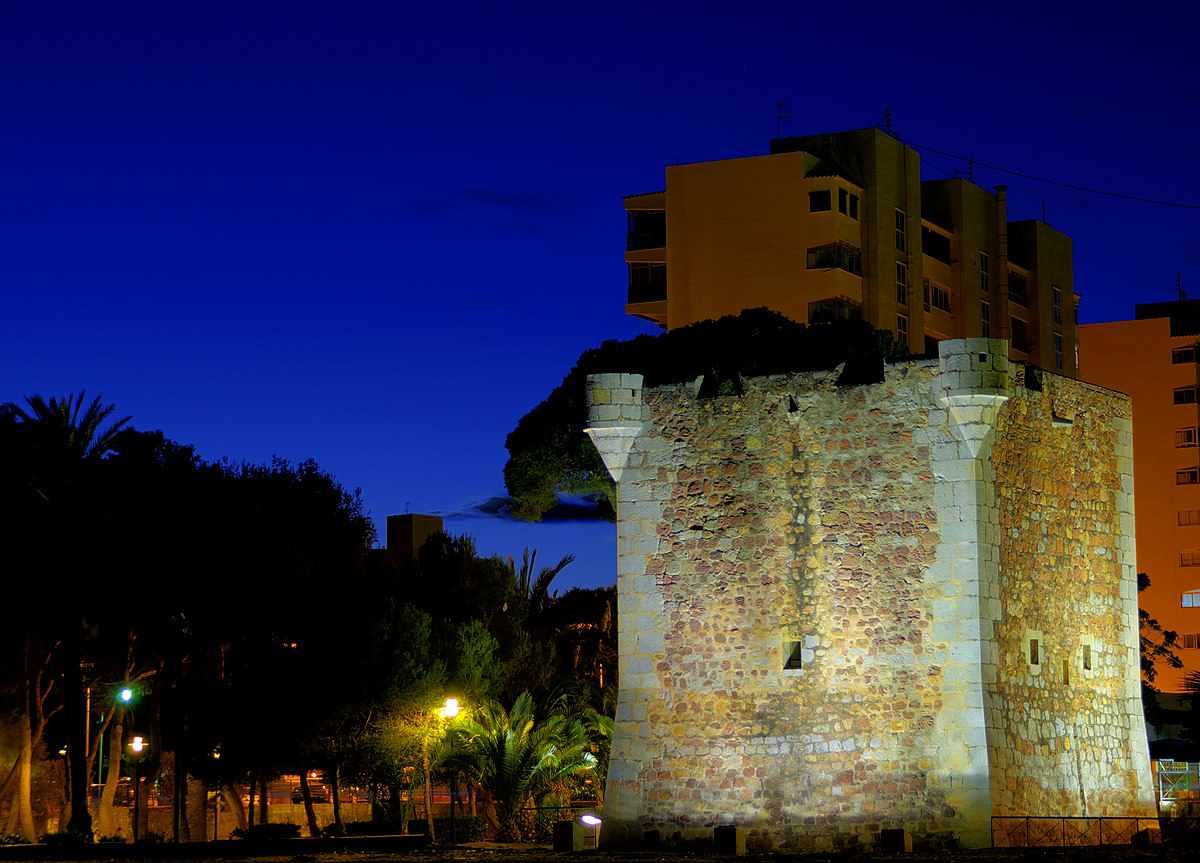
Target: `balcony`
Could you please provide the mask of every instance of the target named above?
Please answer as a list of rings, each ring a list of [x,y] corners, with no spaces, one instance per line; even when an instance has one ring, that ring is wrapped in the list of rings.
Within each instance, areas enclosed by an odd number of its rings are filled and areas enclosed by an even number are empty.
[[[630,285],[627,294],[627,304],[639,303],[665,301],[667,297],[667,290],[665,281],[660,285]]]
[[[667,297],[666,265],[653,263],[630,263],[627,299],[628,304],[666,301]]]
[[[633,251],[666,247],[666,214],[663,210],[656,211],[627,211],[627,222],[626,251]]]
[[[808,269],[841,269],[856,275],[862,275],[861,257],[860,250],[856,247],[841,241],[835,243],[808,249],[806,263]]]

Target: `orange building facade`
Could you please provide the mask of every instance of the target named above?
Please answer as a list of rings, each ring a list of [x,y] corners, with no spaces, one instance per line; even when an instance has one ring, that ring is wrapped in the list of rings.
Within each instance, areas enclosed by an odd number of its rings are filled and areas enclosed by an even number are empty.
[[[915,353],[936,355],[936,342],[966,337],[1003,338],[1012,342],[1012,357],[1073,377],[1076,373],[1075,300],[1070,238],[1039,221],[1007,222],[1005,190],[992,193],[964,179],[921,181],[918,152],[876,128],[773,141],[769,155],[666,167],[666,190],[626,197],[628,289],[626,311],[670,329],[758,307],[771,308],[802,324],[851,317],[891,331]]]
[[[1197,343],[1200,338],[1200,299],[1137,305],[1135,319],[1083,325],[1079,329],[1080,378],[1132,396],[1137,569],[1149,576],[1152,585],[1139,596],[1140,605],[1166,629],[1179,633],[1178,654],[1186,665],[1182,672],[1160,667],[1156,685],[1164,692],[1179,691],[1185,672],[1200,671],[1200,466]]]

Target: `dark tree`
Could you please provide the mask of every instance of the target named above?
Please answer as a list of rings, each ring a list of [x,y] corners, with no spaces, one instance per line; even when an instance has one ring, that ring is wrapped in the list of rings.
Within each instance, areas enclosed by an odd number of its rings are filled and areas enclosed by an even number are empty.
[[[586,376],[592,373],[623,372],[643,374],[646,387],[694,380],[702,376],[701,396],[739,393],[746,377],[844,367],[838,384],[851,385],[882,380],[883,362],[901,358],[903,348],[894,342],[889,331],[875,331],[866,323],[846,321],[805,326],[767,309],[750,309],[738,315],[698,323],[654,336],[642,336],[626,341],[606,341],[598,348],[585,351],[560,385],[543,402],[524,415],[505,442],[510,455],[504,471],[511,513],[526,520],[540,520],[557,506],[560,494],[590,495],[600,500],[601,512],[611,516],[611,481],[593,445],[582,431],[586,424]]]

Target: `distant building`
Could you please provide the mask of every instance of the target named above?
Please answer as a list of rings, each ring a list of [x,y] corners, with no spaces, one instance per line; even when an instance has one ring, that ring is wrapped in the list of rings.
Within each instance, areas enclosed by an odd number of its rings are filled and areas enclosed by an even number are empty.
[[[1135,319],[1080,326],[1080,376],[1086,380],[1131,395],[1133,412],[1137,551],[1137,568],[1148,575],[1152,584],[1139,598],[1141,606],[1165,628],[1180,634],[1178,655],[1186,662],[1183,672],[1160,667],[1157,685],[1165,692],[1178,691],[1186,671],[1200,671],[1200,466],[1197,343],[1200,338],[1200,299],[1136,305]]]
[[[1073,377],[1076,370],[1075,300],[1070,238],[1039,221],[1007,222],[1004,189],[994,194],[964,179],[921,181],[918,153],[878,129],[773,140],[770,155],[666,167],[666,190],[624,198],[627,217],[628,312],[670,329],[764,305],[802,323],[859,317],[879,329],[892,330],[915,353],[936,355],[936,341],[966,337],[1005,338],[1012,342],[1013,357]]]
[[[433,534],[444,532],[442,516],[407,513],[387,516],[386,529],[386,547],[398,564],[403,565],[416,559],[418,551]]]

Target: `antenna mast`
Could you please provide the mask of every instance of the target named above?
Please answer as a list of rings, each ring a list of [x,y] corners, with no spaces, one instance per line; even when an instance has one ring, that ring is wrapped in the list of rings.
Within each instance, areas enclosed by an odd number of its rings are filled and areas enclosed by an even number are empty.
[[[777,115],[777,132],[776,137],[777,139],[782,138],[782,134],[781,130],[782,126],[782,121],[790,118],[785,112],[786,103],[782,101],[776,101]]]

